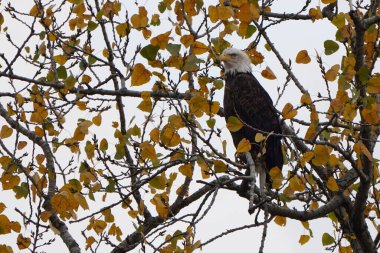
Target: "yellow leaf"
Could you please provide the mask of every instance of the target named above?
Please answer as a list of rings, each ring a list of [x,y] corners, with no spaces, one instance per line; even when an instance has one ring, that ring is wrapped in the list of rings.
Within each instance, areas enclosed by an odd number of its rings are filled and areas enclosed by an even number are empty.
[[[371,94],[373,94],[380,93],[380,78],[378,77],[372,77],[372,78],[368,80],[367,85],[367,92]]]
[[[326,72],[325,76],[326,80],[330,81],[334,81],[336,78],[338,74],[340,67],[340,66],[341,65],[337,64],[333,66]]]
[[[272,181],[272,188],[275,189],[279,189],[281,187],[283,178],[281,170],[276,166],[269,171],[269,175]]]
[[[202,54],[207,52],[208,51],[208,47],[204,44],[200,42],[197,41],[193,43],[193,53],[196,55]]]
[[[125,37],[128,33],[130,28],[128,23],[124,22],[125,23],[121,23],[116,26],[116,30],[117,34],[121,37]]]
[[[334,178],[335,177],[329,177],[326,183],[328,189],[334,192],[339,191],[339,187]]]
[[[329,160],[329,152],[326,146],[324,145],[316,145],[314,149],[314,157],[312,161],[312,163],[316,166],[321,166],[326,164]]]
[[[79,192],[75,192],[77,193],[74,193],[74,197],[78,202],[81,207],[85,210],[88,210],[89,208],[89,206],[88,206],[86,198]]]
[[[302,95],[301,98],[301,104],[306,105],[311,105],[312,103],[312,101],[310,95],[307,93],[306,93]]]
[[[21,235],[20,233],[17,238],[17,245],[20,250],[26,249],[30,246],[31,242],[31,239],[28,237],[23,237],[22,233]]]
[[[260,16],[260,11],[257,5],[250,3],[243,3],[239,8],[237,14],[236,12],[236,16],[240,21],[244,22],[249,23],[253,20],[258,20]]]
[[[242,153],[249,152],[251,149],[251,144],[248,139],[244,138],[239,142],[239,143],[236,150],[237,153]]]
[[[9,173],[4,173],[1,177],[1,181],[3,189],[4,190],[8,190],[12,189],[20,183],[20,177],[16,175],[13,175]]]
[[[378,104],[374,103],[368,107],[364,108],[361,113],[365,121],[370,124],[376,124],[379,122],[378,113]]]
[[[128,210],[128,215],[134,219],[138,216],[139,212],[136,210],[130,210],[129,212]]]
[[[40,217],[42,221],[47,222],[49,218],[50,218],[52,214],[51,211],[43,211],[42,213],[41,211]]]
[[[7,216],[3,215],[0,215],[0,234],[6,234],[11,233],[11,224]]]
[[[214,160],[214,169],[216,173],[223,173],[227,171],[227,166],[223,161],[219,160]]]
[[[309,55],[308,54],[307,50],[302,50],[300,51],[299,51],[296,57],[296,63],[302,64],[306,64],[310,63],[311,60]]]
[[[134,86],[139,86],[146,83],[150,81],[151,75],[152,75],[150,71],[145,68],[143,64],[139,63],[137,63],[134,67],[132,74],[131,85]]]
[[[142,15],[134,14],[131,18],[131,22],[133,27],[136,28],[141,28],[147,26],[148,22],[148,18],[147,17]]]
[[[102,233],[106,227],[107,225],[108,224],[104,221],[100,220],[96,220],[95,222],[94,220],[93,228],[94,230],[98,235]]]
[[[150,137],[152,141],[158,143],[160,141],[159,136],[160,133],[158,128],[153,128],[155,129],[152,129],[150,133]]]
[[[161,131],[160,138],[163,144],[169,147],[174,147],[180,144],[181,141],[180,138],[179,134],[171,126],[167,125],[163,127],[163,128]]]
[[[142,111],[147,112],[151,112],[152,110],[152,102],[150,98],[150,92],[142,92],[141,96],[143,100],[137,107]]]
[[[7,126],[8,125],[3,125],[0,132],[0,138],[3,139],[7,138],[11,136],[13,132],[13,129]]]
[[[227,127],[230,132],[236,132],[240,130],[244,125],[240,120],[240,119],[234,116],[230,116],[227,120]]]
[[[362,154],[366,156],[371,162],[372,160],[372,156],[368,149],[367,148],[362,141],[358,141],[358,142],[354,144],[353,149],[358,155],[361,155]]]
[[[43,7],[41,6],[34,5],[31,9],[29,13],[29,15],[36,17],[38,16],[38,17],[42,16],[44,11],[43,12]]]
[[[68,58],[64,55],[57,55],[53,57],[55,61],[56,62],[60,65],[64,65],[66,63],[67,59]]]
[[[297,114],[298,113],[297,110],[294,109],[292,104],[288,103],[284,106],[284,107],[282,111],[282,115],[284,119],[290,119],[294,118]]]
[[[19,233],[21,230],[21,226],[19,222],[11,221],[10,223],[11,229],[15,232]]]
[[[2,213],[6,208],[5,204],[2,202],[0,202],[0,213]]]
[[[262,133],[257,133],[255,136],[255,142],[259,143],[265,140],[266,139],[266,135],[265,137]]]
[[[96,116],[94,118],[93,116],[92,122],[95,124],[93,125],[100,126],[102,121],[102,117],[100,113]]]
[[[172,31],[168,31],[168,32],[161,34],[151,39],[151,41],[150,41],[153,46],[159,46],[160,49],[165,49],[167,45],[169,40],[169,36],[171,32]]]
[[[337,1],[335,0],[322,0],[322,3],[327,4],[334,3]]]
[[[186,164],[180,166],[179,168],[179,172],[181,172],[181,174],[187,177],[191,177],[190,178],[193,176],[193,170],[191,164],[186,163]]]
[[[168,197],[166,193],[161,193],[163,194],[156,194],[150,202],[154,205],[156,206],[156,210],[158,214],[161,218],[167,218],[167,217],[169,213],[168,203],[169,201]]]
[[[332,166],[337,166],[339,163],[339,159],[333,154],[332,153],[329,157],[329,164]]]
[[[264,69],[261,73],[262,76],[267,79],[271,80],[275,80],[276,78],[276,77],[272,71],[269,67],[266,67],[266,69]]]
[[[96,242],[95,238],[93,236],[89,236],[86,240],[86,245],[85,250],[88,250],[91,246],[92,244]]]
[[[141,143],[139,147],[140,147],[141,151],[141,158],[145,160],[146,159],[150,159],[152,160],[157,158],[157,155],[155,149],[153,145],[146,141],[142,143]]]
[[[102,55],[106,58],[110,57],[109,56],[109,52],[108,49],[104,48],[102,52]]]
[[[295,191],[303,192],[305,190],[305,186],[301,179],[296,175],[292,177],[289,181],[289,185],[292,190]]]
[[[89,84],[91,82],[92,78],[89,76],[85,74],[82,76],[82,78],[81,82],[87,84]]]
[[[219,20],[225,21],[227,20],[234,15],[234,13],[231,7],[222,5],[221,5],[217,7],[218,16]]]
[[[301,235],[299,241],[300,244],[303,245],[307,243],[310,239],[310,236],[308,235]]]
[[[321,10],[319,6],[316,8],[312,8],[309,10],[309,14],[314,22],[316,20],[318,19],[322,19],[323,17],[322,11]]]
[[[202,96],[193,96],[188,102],[190,106],[190,110],[196,117],[200,117],[203,115],[205,107],[206,108],[208,104],[208,103],[207,99]]]
[[[183,35],[182,37],[181,35],[180,42],[187,48],[194,43],[194,39],[193,35]]]
[[[274,222],[280,226],[286,226],[286,217],[280,216],[276,216],[274,220]]]

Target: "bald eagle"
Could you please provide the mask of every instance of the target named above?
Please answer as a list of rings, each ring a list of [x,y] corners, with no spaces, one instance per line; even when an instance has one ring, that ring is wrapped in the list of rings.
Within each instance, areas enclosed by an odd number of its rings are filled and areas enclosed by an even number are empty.
[[[244,138],[248,139],[251,144],[251,148],[250,152],[254,161],[256,169],[259,175],[260,183],[260,189],[263,190],[265,182],[269,183],[270,181],[266,174],[272,168],[276,166],[281,170],[283,165],[283,157],[281,147],[281,129],[278,115],[271,99],[269,95],[254,76],[251,72],[251,63],[250,59],[243,51],[233,48],[228,48],[223,51],[219,58],[224,63],[225,75],[224,109],[226,122],[230,116],[238,117],[244,125],[240,130],[231,133],[235,147],[237,147],[240,141]],[[257,133],[262,133],[266,138],[265,142],[255,143],[255,137]],[[245,161],[244,156],[241,160]]]

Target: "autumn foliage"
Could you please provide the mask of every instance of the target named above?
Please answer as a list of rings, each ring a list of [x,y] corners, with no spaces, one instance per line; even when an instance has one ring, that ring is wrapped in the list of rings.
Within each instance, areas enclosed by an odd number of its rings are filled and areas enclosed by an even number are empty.
[[[303,245],[313,240],[320,241],[324,249],[337,252],[377,252],[380,245],[380,205],[379,150],[378,146],[380,109],[379,36],[380,1],[343,1],[339,0],[299,1],[292,10],[282,1],[233,0],[228,1],[178,0],[146,1],[86,0],[26,1],[1,1],[0,6],[0,79],[2,83],[0,107],[0,252],[40,252],[54,245],[64,245],[66,252],[127,252],[138,248],[145,252],[207,252],[207,245],[226,239],[220,230],[211,238],[200,238],[196,233],[199,222],[207,223],[207,215],[219,195],[229,191],[246,200],[247,206],[255,222],[251,227],[262,227],[265,233],[252,235],[262,246],[256,250],[264,253],[267,227],[273,224],[286,227],[288,219],[298,220],[306,233],[294,236],[294,242]],[[224,49],[232,46],[244,49],[251,59],[255,75],[260,77],[265,88],[278,86],[269,92],[281,118],[285,164],[282,171],[276,167],[269,171],[271,185],[264,196],[254,184],[249,192],[240,192],[242,180],[253,180],[244,173],[247,168],[237,157],[251,149],[252,143],[243,138],[235,151],[228,131],[238,131],[246,124],[237,117],[223,119],[223,69],[218,57]],[[280,51],[271,36],[272,32],[281,31],[282,23],[297,22],[313,29],[322,24],[335,32],[333,36],[323,35],[323,42],[311,50],[307,38],[286,38],[289,44],[293,40],[303,45],[295,51]],[[328,218],[331,225],[320,238],[314,238],[309,220]],[[304,66],[320,76],[318,80],[302,79]],[[257,143],[265,143],[268,133],[261,133],[254,137]],[[224,232],[228,234],[248,227],[243,227]]]

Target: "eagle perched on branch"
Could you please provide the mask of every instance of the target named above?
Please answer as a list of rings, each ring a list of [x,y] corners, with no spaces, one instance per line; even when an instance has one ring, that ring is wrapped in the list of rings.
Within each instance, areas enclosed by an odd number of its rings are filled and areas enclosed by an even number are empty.
[[[250,59],[243,51],[233,48],[228,48],[223,51],[219,58],[224,63],[225,75],[224,109],[226,122],[232,116],[236,117],[243,123],[243,127],[236,131],[231,131],[231,133],[235,147],[237,147],[241,140],[245,137],[251,144],[251,148],[250,153],[253,159],[256,170],[259,174],[260,190],[264,189],[265,182],[270,182],[269,178],[266,180],[266,174],[275,166],[282,170],[283,162],[283,156],[281,148],[281,129],[278,115],[271,99],[269,95],[254,76],[251,72],[251,63]],[[264,134],[265,139],[258,143],[255,139],[258,133]],[[245,160],[243,156],[242,160]]]

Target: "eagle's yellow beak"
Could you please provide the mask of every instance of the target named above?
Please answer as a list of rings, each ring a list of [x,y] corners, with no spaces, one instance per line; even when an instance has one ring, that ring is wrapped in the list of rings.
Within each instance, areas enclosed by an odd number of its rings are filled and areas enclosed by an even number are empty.
[[[223,53],[219,56],[219,60],[222,61],[231,61],[232,58],[230,58],[232,57],[224,53]]]

